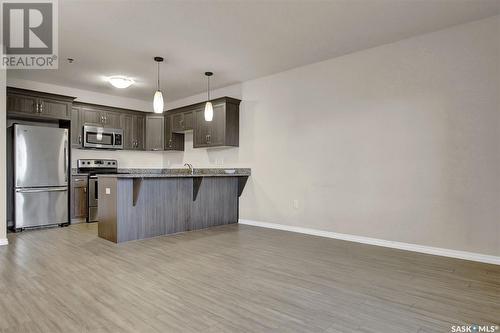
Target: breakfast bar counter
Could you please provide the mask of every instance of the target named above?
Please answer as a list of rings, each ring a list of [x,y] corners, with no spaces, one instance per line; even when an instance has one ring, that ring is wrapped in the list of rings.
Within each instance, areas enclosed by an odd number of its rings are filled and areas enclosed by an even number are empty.
[[[98,236],[116,243],[147,238],[234,223],[238,223],[238,210],[239,198],[251,173],[250,169],[195,169],[191,171],[184,169],[167,169],[160,172],[151,173],[140,170],[132,170],[128,173],[99,175],[98,197],[99,201],[99,214]]]

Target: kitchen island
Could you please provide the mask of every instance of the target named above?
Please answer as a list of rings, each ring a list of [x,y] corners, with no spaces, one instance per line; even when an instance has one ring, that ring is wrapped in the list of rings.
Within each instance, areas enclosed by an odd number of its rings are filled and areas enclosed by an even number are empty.
[[[98,197],[99,201],[99,214],[98,236],[116,243],[147,238],[234,223],[238,222],[238,206],[239,198],[251,173],[249,169],[244,169],[194,169],[192,173],[184,169],[168,169],[158,172],[149,173],[145,171],[122,174],[99,175]]]

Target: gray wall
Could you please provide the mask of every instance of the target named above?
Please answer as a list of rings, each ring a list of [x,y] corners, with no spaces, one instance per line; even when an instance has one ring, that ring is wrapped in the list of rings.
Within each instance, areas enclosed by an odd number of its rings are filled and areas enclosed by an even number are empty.
[[[500,18],[492,18],[374,48],[247,82],[227,90],[234,96],[242,96],[240,149],[196,150],[187,148],[186,152],[164,154],[164,165],[177,166],[187,161],[199,167],[222,163],[227,166],[249,166],[253,173],[240,202],[240,218],[283,224],[396,241],[495,255],[500,255],[500,102],[499,44]],[[201,95],[175,102],[179,105],[205,98]],[[220,90],[214,95],[223,95],[226,91]]]

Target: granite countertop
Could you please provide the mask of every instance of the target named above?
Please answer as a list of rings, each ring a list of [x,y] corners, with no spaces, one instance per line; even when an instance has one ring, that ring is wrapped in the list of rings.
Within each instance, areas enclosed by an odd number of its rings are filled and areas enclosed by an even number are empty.
[[[251,168],[194,168],[192,175],[188,169],[182,168],[184,169],[119,169],[117,174],[100,174],[99,177],[120,178],[175,178],[184,177],[188,178],[193,177],[218,177],[251,176]],[[234,170],[234,173],[230,172]]]

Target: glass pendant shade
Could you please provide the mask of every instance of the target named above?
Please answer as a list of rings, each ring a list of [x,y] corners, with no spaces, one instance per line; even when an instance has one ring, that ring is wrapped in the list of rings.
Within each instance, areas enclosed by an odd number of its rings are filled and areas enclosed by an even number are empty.
[[[164,103],[162,93],[160,90],[157,90],[154,95],[153,104],[154,113],[163,113],[164,109]]]
[[[160,89],[160,63],[164,61],[164,58],[160,57],[154,57],[154,61],[157,62],[157,89],[155,92],[153,100],[153,111],[158,114],[163,113],[164,109],[164,102],[162,93]]]
[[[213,107],[211,102],[209,101],[205,103],[204,115],[205,121],[212,121],[213,117]]]
[[[205,72],[205,76],[207,77],[207,101],[205,105],[204,113],[204,117],[205,121],[210,122],[212,121],[213,117],[213,106],[211,102],[210,93],[210,77],[214,74],[211,72]]]

